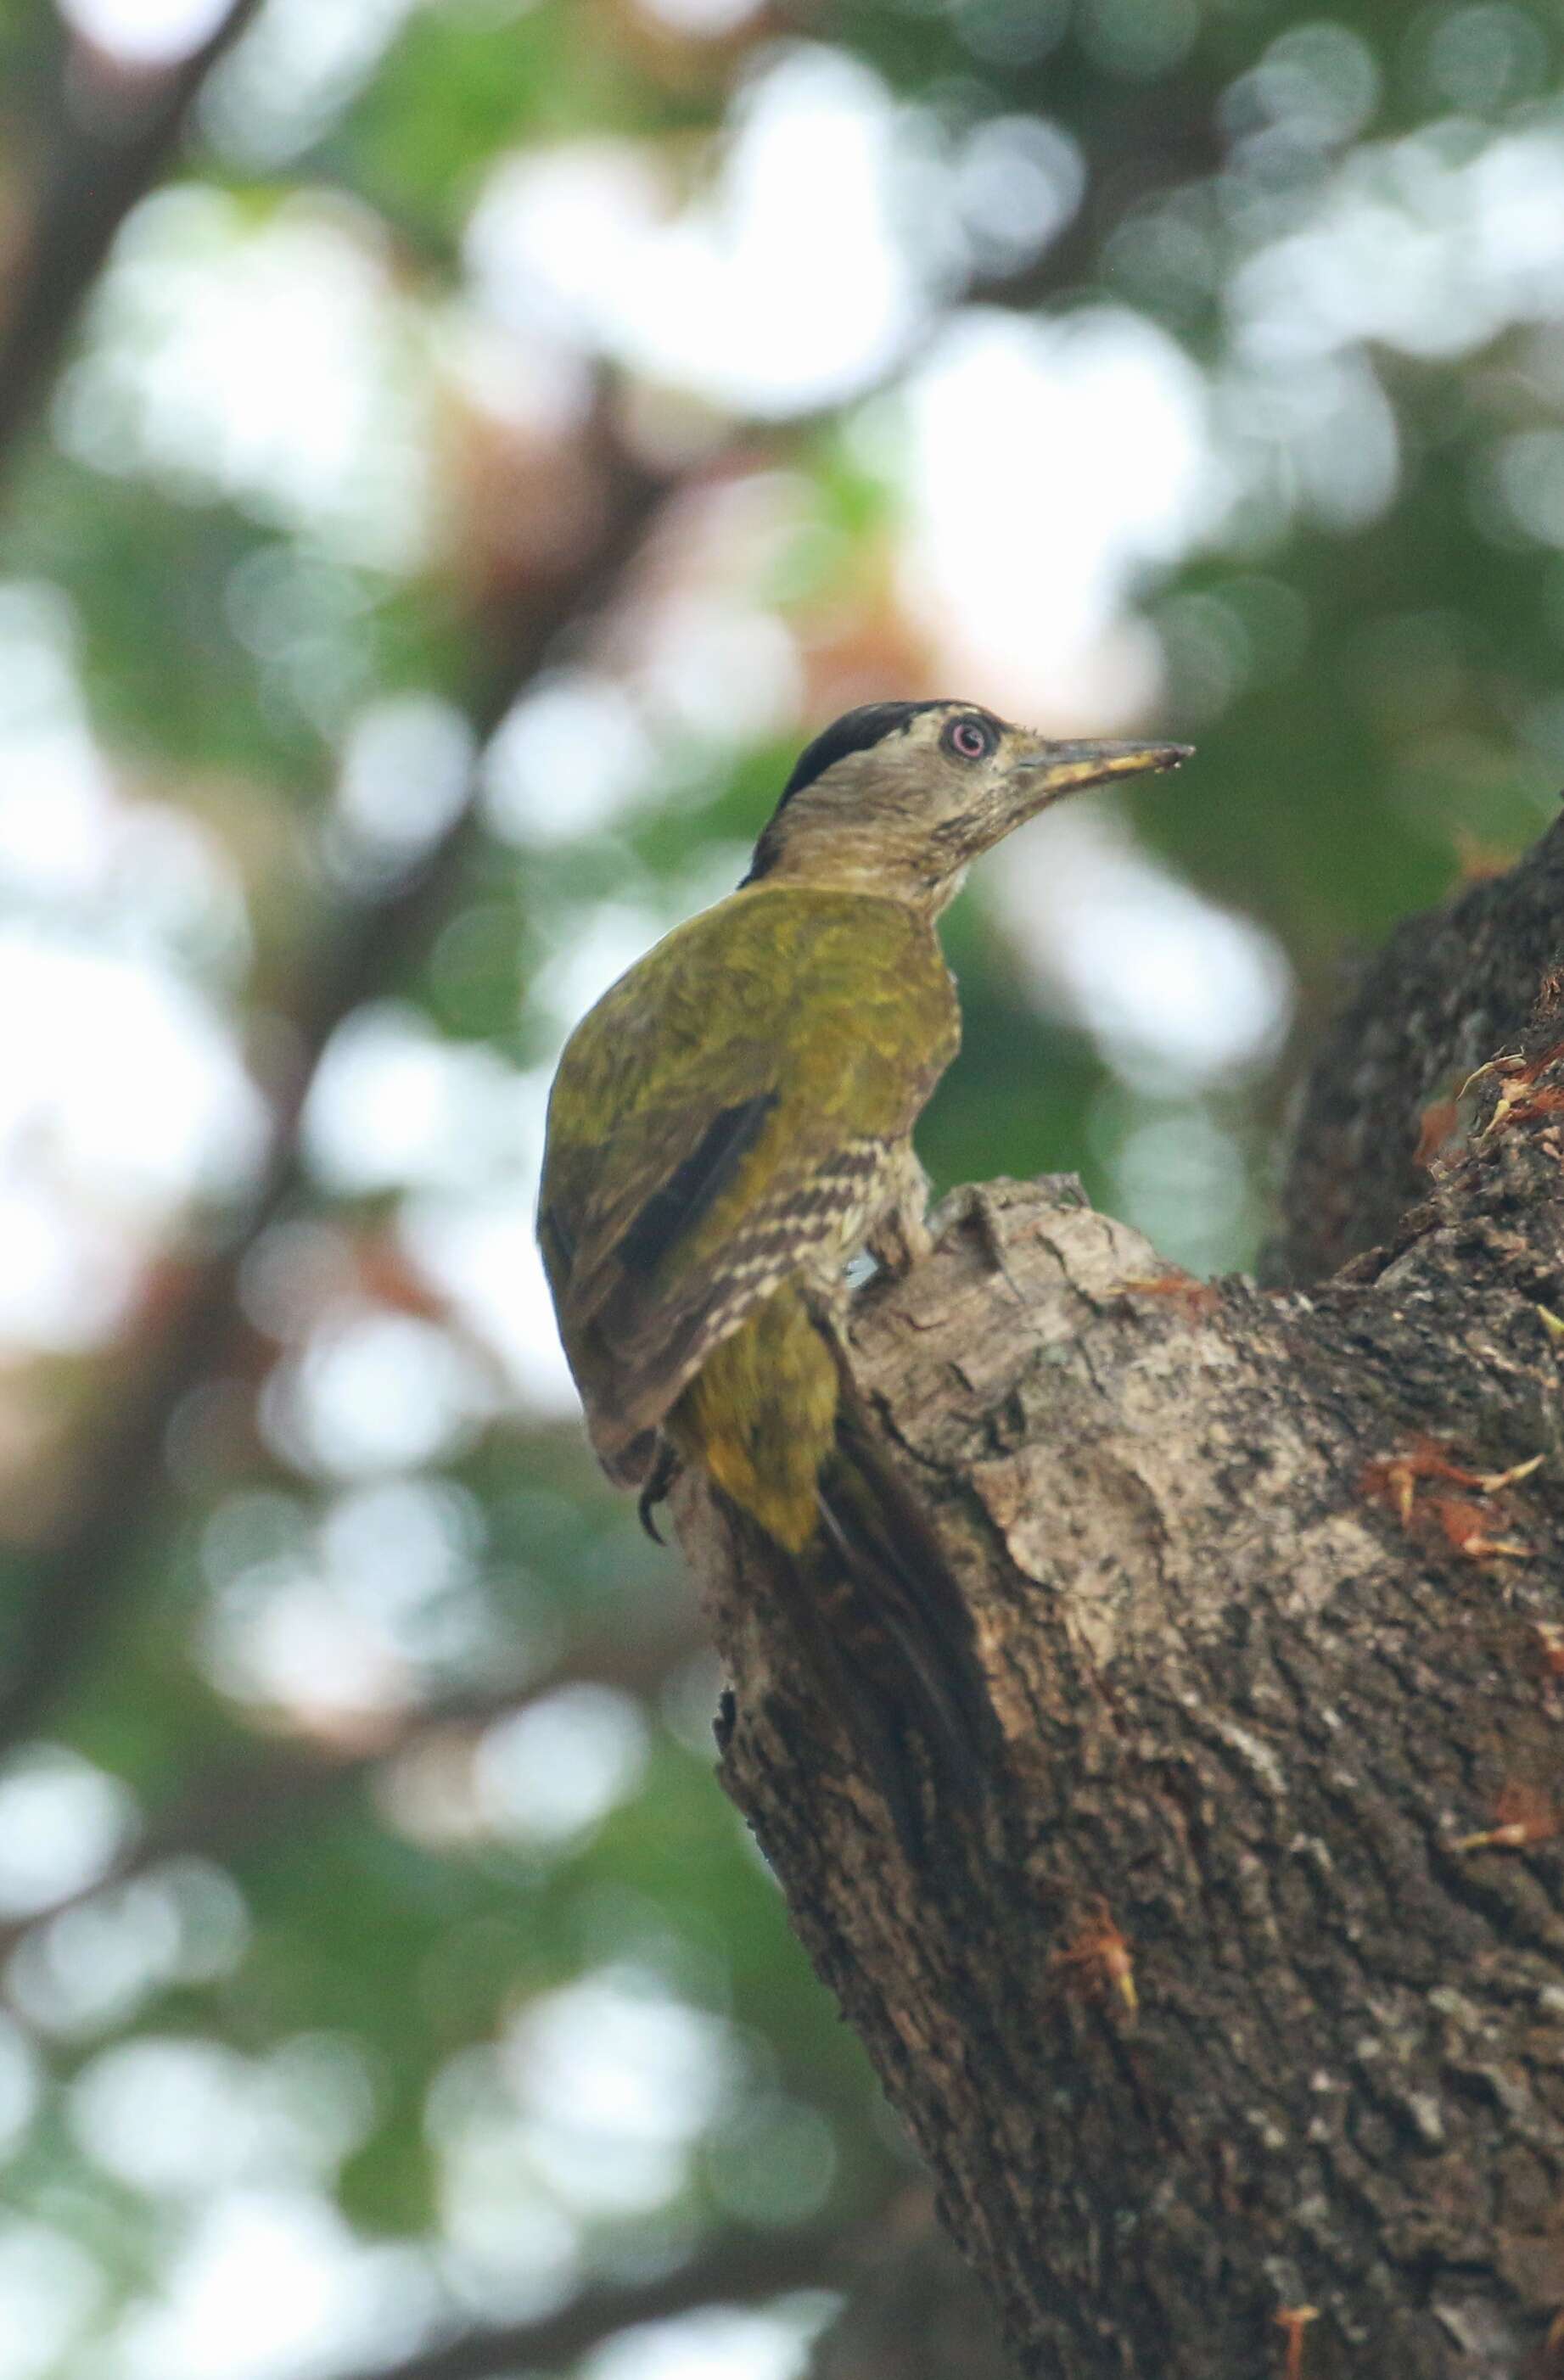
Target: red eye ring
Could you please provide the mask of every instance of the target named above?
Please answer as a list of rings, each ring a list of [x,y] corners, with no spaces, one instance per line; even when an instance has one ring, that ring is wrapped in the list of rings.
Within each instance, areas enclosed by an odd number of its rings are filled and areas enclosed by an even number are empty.
[[[964,759],[974,761],[986,758],[993,747],[993,733],[984,722],[973,717],[956,719],[947,727],[943,739],[949,750]]]

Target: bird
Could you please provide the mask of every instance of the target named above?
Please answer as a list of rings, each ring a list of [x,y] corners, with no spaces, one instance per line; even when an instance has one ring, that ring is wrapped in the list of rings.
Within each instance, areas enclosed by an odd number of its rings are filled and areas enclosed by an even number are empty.
[[[911,1142],[914,1123],[960,1045],[960,1003],[935,928],[976,858],[1061,796],[1109,780],[1176,767],[1190,747],[1166,742],[1051,740],[972,702],[940,698],[867,702],[826,725],[796,759],[738,889],[669,933],[613,984],[567,1038],[550,1097],[537,1224],[540,1251],[590,1440],[611,1479],[639,1491],[646,1524],[682,1465],[697,1469],[740,1531],[764,1540],[814,1683],[865,1751],[905,1849],[919,1853],[926,1840],[916,1739],[931,1776],[975,1798],[995,1740],[966,1604],[915,1495],[886,1451],[854,1375],[847,1342],[847,1265],[863,1252],[897,1275],[930,1253],[927,1178]]]

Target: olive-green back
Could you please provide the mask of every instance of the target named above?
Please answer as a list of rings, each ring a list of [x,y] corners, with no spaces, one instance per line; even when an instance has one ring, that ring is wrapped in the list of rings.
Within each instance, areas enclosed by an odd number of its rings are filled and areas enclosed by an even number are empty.
[[[899,902],[809,887],[763,885],[739,892],[668,936],[611,989],[567,1042],[552,1092],[538,1227],[566,1347],[604,1457],[661,1418],[706,1356],[817,1249],[853,1225],[888,1148],[905,1135],[957,1046],[960,1013],[931,924]]]

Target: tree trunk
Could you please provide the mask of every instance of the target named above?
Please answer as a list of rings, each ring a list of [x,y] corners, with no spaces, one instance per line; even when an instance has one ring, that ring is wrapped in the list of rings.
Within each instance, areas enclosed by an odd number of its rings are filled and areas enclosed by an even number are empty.
[[[804,1692],[783,1605],[698,1487],[680,1490],[679,1518],[735,1690],[721,1773],[782,1879],[796,1926],[936,2176],[944,2222],[989,2289],[1022,2373],[1055,2380],[1253,2380],[1267,2373],[1443,2380],[1563,2372],[1564,2154],[1564,1480],[1559,1363],[1564,1342],[1564,827],[1513,870],[1400,931],[1368,972],[1309,1084],[1275,1270],[1311,1288],[1189,1284],[1062,1178],[964,1195],[927,1263],[858,1301],[856,1368],[967,1589],[1006,1753],[979,1820],[947,1812],[914,1874],[851,1743]]]

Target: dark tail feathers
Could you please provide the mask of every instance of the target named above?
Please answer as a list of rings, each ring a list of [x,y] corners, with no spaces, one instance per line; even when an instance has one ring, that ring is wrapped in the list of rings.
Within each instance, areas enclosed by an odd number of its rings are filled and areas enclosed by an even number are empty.
[[[818,1487],[821,1526],[815,1542],[790,1566],[793,1612],[822,1688],[869,1761],[904,1849],[915,1862],[927,1856],[926,1769],[938,1801],[947,1795],[969,1810],[978,1806],[1002,1742],[980,1666],[966,1602],[926,1516],[881,1449],[843,1351],[837,1351],[842,1382],[835,1450],[823,1467]]]

